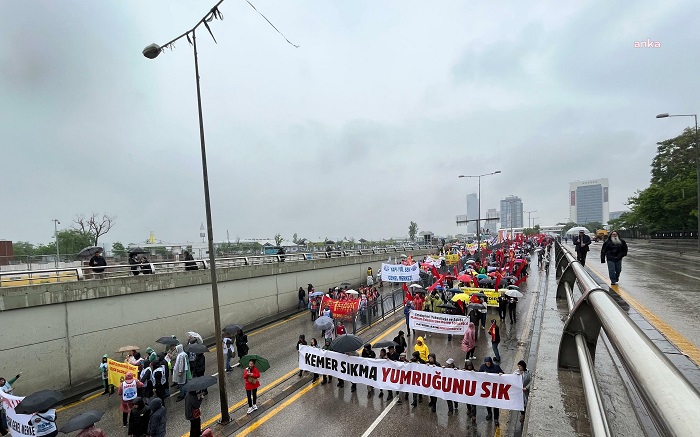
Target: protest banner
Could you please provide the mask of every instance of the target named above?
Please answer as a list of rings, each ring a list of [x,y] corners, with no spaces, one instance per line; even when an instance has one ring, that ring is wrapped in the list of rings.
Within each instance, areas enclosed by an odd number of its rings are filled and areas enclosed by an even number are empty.
[[[409,315],[409,325],[410,329],[445,334],[463,335],[466,331],[469,320],[466,316],[412,310]]]
[[[345,381],[362,384],[385,390],[395,390],[426,395],[468,404],[522,411],[524,406],[521,375],[512,374],[503,375],[432,366],[424,364],[356,357],[308,346],[299,346],[299,369],[315,373],[334,376]]]
[[[122,381],[124,381],[126,373],[131,372],[135,378],[138,378],[138,367],[127,363],[115,361],[111,359],[108,359],[108,380],[109,384],[118,387],[120,386]]]
[[[461,291],[468,294],[482,293],[487,296],[487,306],[493,306],[498,307],[498,298],[501,294],[499,292],[492,289],[487,289],[468,287],[460,287]]]
[[[383,281],[392,282],[412,282],[420,280],[420,269],[418,264],[414,263],[410,265],[392,264],[382,263],[381,276]]]
[[[0,390],[0,399],[5,410],[6,414],[8,428],[12,437],[34,436],[34,428],[29,423],[33,415],[19,414],[15,412],[15,407],[25,398],[8,394]]]
[[[351,321],[358,312],[360,300],[359,299],[345,300],[340,300],[332,299],[328,296],[324,294],[319,310],[319,315],[321,315],[324,309],[328,306],[331,310],[332,318],[336,320]]]

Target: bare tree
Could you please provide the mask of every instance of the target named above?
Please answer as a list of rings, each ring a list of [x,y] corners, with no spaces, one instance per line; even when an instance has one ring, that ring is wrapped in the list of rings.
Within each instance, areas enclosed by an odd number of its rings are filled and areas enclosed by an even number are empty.
[[[105,213],[101,217],[96,213],[92,213],[87,219],[84,214],[77,215],[74,221],[75,226],[74,227],[84,233],[88,233],[94,236],[94,245],[97,246],[99,238],[109,232],[114,225],[115,224],[116,216],[111,216]]]

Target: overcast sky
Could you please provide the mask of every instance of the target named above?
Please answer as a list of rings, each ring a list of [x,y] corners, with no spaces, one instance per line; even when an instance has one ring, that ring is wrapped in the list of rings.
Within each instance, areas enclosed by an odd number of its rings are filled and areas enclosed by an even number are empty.
[[[423,230],[445,235],[466,231],[455,225],[455,216],[466,212],[465,194],[476,191],[476,180],[457,179],[458,175],[502,170],[502,174],[482,179],[482,209],[498,207],[498,201],[511,194],[519,196],[542,225],[568,220],[568,183],[576,179],[610,178],[610,211],[621,210],[630,194],[649,185],[649,167],[659,141],[679,134],[693,119],[654,119],[659,112],[692,113],[700,111],[698,1],[573,1],[440,2],[408,1],[251,0],[298,48],[292,47],[243,0],[226,0],[220,8],[225,20],[210,23],[218,44],[202,28],[197,32],[215,239],[271,238],[278,232],[285,237],[370,239],[406,236],[411,219]],[[152,230],[156,238],[168,242],[198,241],[200,225],[205,221],[192,49],[185,40],[153,61],[140,55],[148,43],[164,43],[194,25],[216,1],[41,1],[5,0],[0,3],[0,184],[0,239],[50,243],[55,217],[67,228],[77,213],[105,212],[117,216],[117,223],[103,243],[144,241]],[[634,48],[634,42],[659,41],[661,48]]]

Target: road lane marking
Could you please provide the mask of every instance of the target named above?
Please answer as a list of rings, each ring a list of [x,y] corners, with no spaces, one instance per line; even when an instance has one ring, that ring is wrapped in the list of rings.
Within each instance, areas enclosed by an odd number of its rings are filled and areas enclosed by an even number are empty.
[[[640,303],[619,285],[610,286],[615,291],[638,312],[644,316],[647,320],[683,354],[693,361],[696,365],[700,365],[700,350],[694,344],[689,341],[681,334],[650,311]],[[602,280],[609,285],[609,281],[599,270],[592,266],[587,266]]]
[[[389,412],[397,403],[399,399],[400,393],[393,400],[375,420],[365,432],[361,437],[368,437],[381,422],[384,418]]]
[[[691,278],[696,280],[700,280],[700,277],[693,276],[685,273],[683,272],[667,269],[666,270],[666,271]],[[652,265],[650,266],[658,267],[658,264],[653,263],[639,260],[640,259],[635,259],[634,261],[641,264]]]
[[[262,425],[292,403],[297,400],[314,387],[318,385],[318,381],[305,388],[287,400],[264,415],[244,429],[238,436],[242,437],[247,435]],[[405,321],[401,320],[386,330],[379,336],[373,339],[370,343],[374,343],[380,341],[395,330],[405,323]],[[187,437],[187,434],[182,437]]]
[[[75,402],[61,407],[57,409],[56,408],[56,412],[60,412],[76,406],[89,401],[98,397],[102,395],[102,393],[95,393],[95,394],[88,396],[88,397]]]

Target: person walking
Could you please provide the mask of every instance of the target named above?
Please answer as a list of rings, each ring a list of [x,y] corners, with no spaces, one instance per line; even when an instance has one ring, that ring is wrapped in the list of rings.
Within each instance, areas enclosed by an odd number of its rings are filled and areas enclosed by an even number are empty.
[[[473,322],[469,322],[462,341],[461,346],[462,351],[466,353],[465,362],[471,360],[475,358],[474,354],[476,346],[476,340],[475,336],[476,330],[475,324]]]
[[[520,415],[520,422],[523,423],[525,418],[525,412],[527,405],[529,395],[530,387],[532,381],[531,372],[527,368],[527,364],[521,359],[517,364],[518,369],[514,372],[522,377],[524,405]]]
[[[299,301],[298,304],[297,309],[303,309],[307,306],[305,299],[306,292],[305,291],[302,287],[299,287],[298,293],[298,297]]]
[[[413,309],[412,306],[412,302],[408,300],[405,304],[404,312],[406,328],[407,328],[407,335],[410,336],[411,334],[410,324],[409,322],[410,318],[410,314]],[[415,336],[415,332],[414,330],[414,334]]]
[[[141,398],[137,398],[134,403],[134,406],[129,413],[128,434],[132,437],[145,437],[148,433],[148,425],[151,414],[150,409],[145,404],[144,400]]]
[[[223,338],[222,343],[223,352],[225,355],[225,371],[228,372],[234,371],[231,365],[231,360],[235,355],[235,349],[233,340],[230,338],[230,334],[227,333],[225,337]]]
[[[425,343],[423,337],[419,336],[416,340],[416,344],[414,346],[414,352],[418,352],[419,354],[420,359],[425,363],[428,361],[428,357],[430,353],[428,346]]]
[[[492,359],[488,356],[484,358],[484,364],[481,365],[479,372],[504,374],[504,373],[498,364],[494,364]],[[487,413],[486,420],[488,421],[493,418],[495,421],[495,425],[499,427],[499,418],[500,410],[497,408],[486,407]]]
[[[410,362],[414,363],[425,364],[426,364],[426,361],[421,358],[421,356],[420,352],[416,351],[414,351],[411,358]],[[416,407],[419,401],[422,403],[423,398],[422,394],[413,393],[411,406]],[[408,395],[406,392],[406,400]]]
[[[517,310],[516,312],[518,300],[516,297],[509,297],[508,300],[508,313],[511,325],[517,322]]]
[[[138,389],[143,387],[143,382],[134,379],[133,373],[127,371],[124,381],[119,385],[118,394],[121,395],[121,400],[120,409],[122,413],[122,417],[123,427],[127,427],[129,414],[134,403],[137,397]]]
[[[206,359],[204,353],[198,353],[195,358],[193,366],[192,371],[194,377],[201,377],[205,375],[206,369]],[[208,395],[208,389],[204,389],[202,392],[204,396]]]
[[[434,353],[430,353],[428,357],[428,361],[427,364],[431,366],[442,367],[440,363],[436,361],[436,354]],[[434,414],[436,411],[436,407],[437,397],[433,396],[430,396],[430,400],[428,404]]]
[[[396,359],[392,358],[392,359],[397,360],[400,354],[405,352],[408,346],[405,338],[404,333],[401,329],[393,340],[396,344],[395,351],[397,357]]]
[[[296,350],[299,351],[301,345],[307,345],[307,341],[305,340],[305,336],[306,335],[302,334],[298,336],[300,337],[299,338],[296,346]],[[303,376],[303,370],[299,370],[299,372],[298,376],[301,377]]]
[[[316,348],[319,348],[318,342],[316,338],[311,338],[309,346]],[[316,382],[318,380],[319,376],[319,374],[315,373],[313,373],[313,377],[311,382],[312,384]]]
[[[175,363],[172,368],[173,370],[173,382],[178,385],[179,390],[179,394],[176,400],[178,402],[184,400],[185,395],[184,386],[189,378],[188,375],[190,372],[188,354],[183,349],[183,345],[179,344],[175,348],[176,357],[175,359]]]
[[[591,240],[589,236],[583,231],[585,230],[580,230],[578,236],[573,237],[573,241],[577,255],[577,260],[582,264],[580,265],[585,266],[586,258],[587,254],[590,249]]]
[[[167,362],[160,360],[162,361],[152,361],[150,364],[153,376],[155,393],[157,397],[164,401],[169,394],[168,389],[168,377]]]
[[[139,375],[139,379],[143,386],[141,390],[141,398],[149,399],[153,396],[154,392],[155,380],[153,376],[153,371],[152,366],[148,365],[144,367]]]
[[[467,410],[467,414],[471,419],[471,421],[474,425],[476,422],[476,417],[477,413],[476,410],[476,406],[472,404],[466,404]],[[472,372],[476,371],[475,370],[473,363],[471,360],[466,360],[464,370]]]
[[[58,434],[58,430],[56,424],[56,409],[48,409],[33,414],[29,421],[29,425],[31,425],[34,431],[33,435],[39,437],[56,437]]]
[[[188,391],[188,392],[185,398],[185,419],[190,422],[190,437],[201,437],[201,413],[200,406],[202,402],[202,395],[197,393],[196,391]]]
[[[500,329],[496,323],[496,319],[492,319],[490,328],[488,332],[491,336],[491,342],[493,351],[495,356],[494,356],[493,360],[500,363],[500,355],[498,347],[500,342]]]
[[[247,415],[258,409],[257,404],[257,390],[260,385],[259,379],[260,377],[260,373],[255,364],[254,360],[250,360],[243,373],[243,377],[245,384],[245,388],[249,407],[247,411]]]
[[[103,256],[103,251],[99,250],[89,261],[90,267],[93,267],[92,272],[92,277],[95,279],[99,279],[104,277],[104,268],[97,268],[99,267],[103,267],[108,264]]]
[[[148,408],[150,409],[151,413],[148,424],[148,430],[147,435],[150,437],[165,437],[167,422],[167,412],[163,404],[163,401],[159,398],[155,398],[149,403]]]
[[[327,383],[331,383],[332,381],[332,377],[331,375],[327,375],[323,374],[322,379],[321,385],[325,385]],[[331,340],[327,338],[326,337],[324,345],[322,349],[325,350],[330,350]]]
[[[372,346],[368,343],[369,344],[365,344],[361,353],[361,357],[364,358],[369,358],[373,359],[376,358],[376,353],[372,350]],[[373,396],[374,392],[374,387],[368,385],[368,390],[367,397],[369,398]]]
[[[508,296],[505,295],[504,291],[501,291],[499,296],[497,300],[498,302],[498,309],[499,317],[501,322],[505,322],[506,316],[506,312],[508,305]]]
[[[622,258],[626,256],[628,252],[628,247],[626,242],[624,239],[620,238],[618,232],[614,230],[611,233],[609,238],[603,245],[601,251],[601,264],[607,262],[608,271],[611,285],[615,285],[618,283],[620,274],[622,269]]]
[[[484,307],[479,310],[480,314],[481,329],[485,331],[485,327],[487,318],[488,308],[488,304],[487,300],[484,296],[483,298],[480,298],[480,304]]]
[[[452,415],[454,413],[458,413],[458,407],[459,403],[457,401],[447,400],[448,411],[448,415]],[[448,358],[445,363],[445,368],[447,368],[456,369],[456,365],[454,363],[454,359],[452,358]]]
[[[241,328],[236,334],[235,339],[236,347],[239,359],[243,357],[248,354],[249,349],[247,336]],[[241,367],[244,363],[240,363]]]

